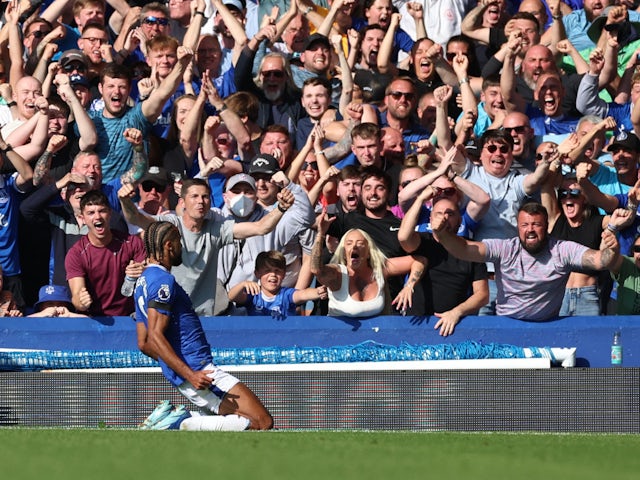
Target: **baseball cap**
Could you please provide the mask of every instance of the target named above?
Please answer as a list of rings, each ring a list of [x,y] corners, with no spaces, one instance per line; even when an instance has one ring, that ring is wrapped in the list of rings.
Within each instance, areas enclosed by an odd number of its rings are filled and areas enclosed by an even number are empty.
[[[271,175],[275,173],[280,170],[279,165],[275,157],[271,155],[267,154],[258,154],[251,160],[249,168],[249,174],[252,175],[258,173],[263,173]]]
[[[35,310],[39,310],[39,308],[43,303],[48,302],[64,302],[68,304],[68,306],[72,306],[71,297],[69,289],[65,286],[55,285],[47,285],[40,288],[39,293],[38,301],[34,305]]]
[[[623,131],[618,134],[608,146],[607,151],[612,153],[618,150],[623,149],[631,151],[636,152],[640,151],[640,139],[632,132]]]
[[[170,178],[167,170],[162,167],[155,166],[151,166],[148,170],[143,176],[138,183],[148,181],[152,182],[160,186],[167,186],[170,182]]]
[[[305,44],[304,51],[309,50],[309,49],[312,45],[312,44],[320,42],[330,49],[331,45],[329,39],[324,35],[317,33],[313,33],[315,34],[310,35]]]
[[[603,9],[602,13],[598,17],[594,19],[587,31],[587,35],[594,44],[598,44],[597,43],[603,30],[612,31],[617,31],[617,40],[621,47],[633,41],[637,40],[640,35],[640,22],[633,21],[629,21],[629,15],[627,14],[626,20],[620,23],[608,25],[606,25],[609,12],[614,8],[619,8],[613,4]]]
[[[232,188],[240,183],[247,183],[255,192],[256,188],[255,181],[250,175],[243,173],[238,174],[234,175],[227,180],[225,191],[230,191]]]
[[[223,0],[223,4],[227,6],[228,7],[233,7],[240,11],[243,11],[244,7],[243,2],[240,0]]]
[[[77,74],[73,74],[69,76],[70,85],[74,86],[79,85],[89,88],[90,86],[89,82],[87,79],[84,75]]]
[[[81,50],[77,49],[71,49],[65,51],[62,55],[59,60],[59,64],[63,67],[68,64],[72,62],[76,61],[81,63],[87,67],[89,63],[87,58]]]

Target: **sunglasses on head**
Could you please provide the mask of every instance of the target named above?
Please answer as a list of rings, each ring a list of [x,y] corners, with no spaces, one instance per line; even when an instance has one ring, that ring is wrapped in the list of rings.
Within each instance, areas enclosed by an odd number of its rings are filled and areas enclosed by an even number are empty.
[[[413,101],[415,98],[415,93],[411,92],[392,91],[388,93],[388,96],[392,97],[396,101],[401,99],[403,97],[408,101]]]
[[[515,127],[504,127],[503,130],[508,134],[510,134],[515,131],[516,134],[522,134],[526,133],[528,127],[526,126],[517,126]]]
[[[499,146],[494,144],[490,144],[492,145],[486,145],[485,147],[489,153],[493,154],[494,153],[499,149],[500,153],[505,154],[509,153],[510,149],[509,146],[503,144]]]
[[[317,162],[304,162],[302,165],[301,170],[303,171],[310,167],[314,170],[319,170],[319,168],[317,164]]]
[[[285,74],[284,71],[280,70],[271,70],[267,71],[262,71],[261,74],[265,77],[284,78]]]
[[[169,24],[169,20],[166,18],[160,18],[153,16],[147,16],[143,21],[144,24],[151,25],[155,25],[166,26]]]
[[[565,189],[560,189],[558,192],[558,197],[559,199],[563,199],[568,197],[573,198],[579,198],[582,192],[578,189],[571,189],[569,190]]]
[[[158,185],[157,183],[150,181],[146,181],[141,183],[142,188],[144,192],[149,192],[153,189],[155,189],[157,193],[162,193],[166,190],[166,185]]]

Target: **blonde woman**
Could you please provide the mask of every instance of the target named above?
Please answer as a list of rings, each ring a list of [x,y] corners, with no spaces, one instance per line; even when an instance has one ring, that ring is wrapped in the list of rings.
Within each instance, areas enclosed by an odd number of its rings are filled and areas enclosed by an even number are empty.
[[[386,258],[369,235],[360,229],[350,229],[342,238],[330,263],[326,265],[321,265],[321,257],[327,229],[332,220],[327,217],[326,211],[323,211],[319,222],[318,233],[312,252],[311,268],[318,281],[326,286],[329,299],[329,315],[336,316],[363,317],[390,313],[392,304],[398,311],[404,311],[411,306],[414,286],[421,278],[426,268],[426,258],[417,256],[409,256]],[[390,276],[401,275],[410,274],[404,287],[391,303],[385,281]]]

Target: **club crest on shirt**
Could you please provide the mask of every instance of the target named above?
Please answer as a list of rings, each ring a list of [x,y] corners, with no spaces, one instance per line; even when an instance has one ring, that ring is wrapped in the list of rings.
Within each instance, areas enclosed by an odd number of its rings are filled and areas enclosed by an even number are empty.
[[[170,297],[170,292],[169,285],[167,284],[162,284],[159,289],[157,294],[160,301],[167,301]]]

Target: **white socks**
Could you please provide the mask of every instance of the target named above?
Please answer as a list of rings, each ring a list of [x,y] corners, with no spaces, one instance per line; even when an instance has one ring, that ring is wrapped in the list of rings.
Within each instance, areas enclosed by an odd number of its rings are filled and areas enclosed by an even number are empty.
[[[245,417],[233,414],[224,416],[218,415],[211,415],[193,416],[184,420],[180,425],[180,430],[201,431],[242,431],[248,429],[251,421]]]

